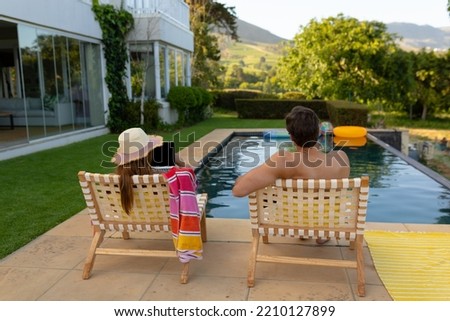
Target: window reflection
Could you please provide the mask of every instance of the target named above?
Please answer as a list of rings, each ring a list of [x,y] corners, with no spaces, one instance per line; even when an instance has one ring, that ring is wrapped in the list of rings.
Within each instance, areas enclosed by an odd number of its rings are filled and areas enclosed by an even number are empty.
[[[0,82],[0,111],[12,113],[14,121],[14,131],[8,132],[1,130],[0,135],[0,148],[11,145],[61,133],[105,124],[103,105],[103,83],[101,69],[101,54],[100,45],[83,41],[53,32],[28,26],[3,23],[0,30],[2,34],[10,33],[9,56],[1,61],[10,61],[7,66],[0,65],[3,81]],[[3,126],[7,119],[2,116],[0,125]]]
[[[142,97],[146,100],[149,99],[156,98],[155,64],[153,44],[147,44],[149,45],[130,46],[131,66],[131,73],[132,95],[133,99],[141,99]]]

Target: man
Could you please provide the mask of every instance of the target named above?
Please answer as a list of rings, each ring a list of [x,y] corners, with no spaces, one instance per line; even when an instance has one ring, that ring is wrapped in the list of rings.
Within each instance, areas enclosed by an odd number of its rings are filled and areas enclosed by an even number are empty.
[[[317,143],[320,122],[318,117],[313,110],[302,106],[295,106],[286,117],[286,128],[295,147],[294,151],[281,150],[275,153],[262,164],[237,179],[232,191],[233,195],[237,197],[242,197],[273,183],[279,178],[297,178],[312,179],[321,178],[325,179],[338,178],[345,178],[349,176],[350,170],[349,161],[347,155],[341,150],[325,153],[319,150]]]
[[[281,150],[275,153],[261,165],[253,169],[237,179],[232,190],[233,195],[237,197],[243,197],[257,190],[265,187],[273,183],[279,178],[287,179],[291,178],[318,179],[345,178],[349,176],[350,170],[349,161],[347,155],[341,150],[325,153],[319,150],[317,146],[317,141],[319,134],[319,128],[320,122],[314,111],[308,108],[301,106],[295,106],[286,117],[286,128],[295,147],[294,151]],[[324,244],[329,241],[329,238],[325,239],[319,238],[315,241],[319,244]]]

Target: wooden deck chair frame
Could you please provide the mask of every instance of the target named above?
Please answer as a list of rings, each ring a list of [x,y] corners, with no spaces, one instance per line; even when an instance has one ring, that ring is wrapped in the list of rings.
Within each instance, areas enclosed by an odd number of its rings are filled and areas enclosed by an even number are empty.
[[[248,274],[248,287],[253,287],[255,283],[256,262],[262,262],[315,265],[330,266],[345,268],[353,268],[357,270],[358,296],[365,296],[365,283],[363,249],[363,238],[365,226],[369,187],[369,179],[366,175],[360,178],[342,179],[306,179],[279,179],[272,185],[257,191],[249,195],[249,207],[252,232],[252,247],[249,261]],[[348,240],[351,249],[356,248],[356,260],[339,260],[312,258],[261,255],[258,253],[260,236],[263,238],[263,243],[268,243],[268,235],[285,237],[308,238],[332,238]]]
[[[151,257],[177,257],[176,251],[111,248],[101,247],[106,231],[121,232],[124,240],[129,239],[129,232],[167,233],[171,234],[169,196],[169,187],[167,181],[161,174],[133,176],[134,190],[134,206],[129,215],[124,212],[121,205],[119,182],[119,176],[114,174],[97,174],[80,171],[78,175],[80,184],[88,209],[94,234],[84,267],[82,277],[84,279],[88,279],[93,268],[96,255],[117,255]],[[207,200],[207,193],[197,195],[199,210],[202,215],[200,223],[202,241],[207,242],[205,214],[205,207]],[[180,280],[183,284],[188,282],[189,264],[184,262]]]

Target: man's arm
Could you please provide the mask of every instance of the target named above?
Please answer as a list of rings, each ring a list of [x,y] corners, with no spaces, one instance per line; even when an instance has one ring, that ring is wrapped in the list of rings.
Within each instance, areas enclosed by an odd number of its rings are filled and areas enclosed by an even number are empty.
[[[280,169],[278,167],[277,161],[278,157],[274,155],[268,160],[263,164],[251,170],[247,173],[242,176],[237,178],[234,186],[232,190],[233,195],[237,197],[243,197],[257,190],[267,186],[275,182],[275,181],[279,176]]]

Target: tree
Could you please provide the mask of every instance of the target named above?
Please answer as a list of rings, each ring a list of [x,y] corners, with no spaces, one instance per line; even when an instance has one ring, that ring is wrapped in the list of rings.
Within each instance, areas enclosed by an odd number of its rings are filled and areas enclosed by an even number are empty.
[[[220,64],[220,51],[217,37],[211,32],[215,27],[219,33],[231,35],[232,39],[238,40],[237,31],[236,18],[234,7],[228,7],[221,3],[210,0],[185,0],[190,7],[190,21],[191,29],[194,34],[194,52],[192,62],[192,85],[205,88],[219,86],[219,75],[223,72],[223,68]]]
[[[390,98],[386,92],[390,87],[391,80],[385,77],[393,73],[389,70],[393,65],[389,58],[397,55],[399,50],[395,42],[395,36],[388,33],[387,28],[383,23],[374,21],[359,21],[354,18],[348,18],[340,14],[336,17],[331,17],[318,21],[314,19],[295,36],[293,42],[285,48],[286,54],[278,65],[277,79],[284,90],[303,92],[308,99],[314,98],[329,99],[347,99],[365,103],[384,97]],[[405,91],[408,85],[406,80]]]
[[[450,66],[449,62],[450,52],[448,50],[446,55],[437,55],[436,53],[423,50],[415,55],[414,60],[414,69],[416,84],[416,90],[414,93],[415,102],[413,112],[413,116],[420,116],[424,121],[429,113],[433,113],[440,110],[445,111],[449,109],[448,104],[449,100],[448,95],[450,91]]]

